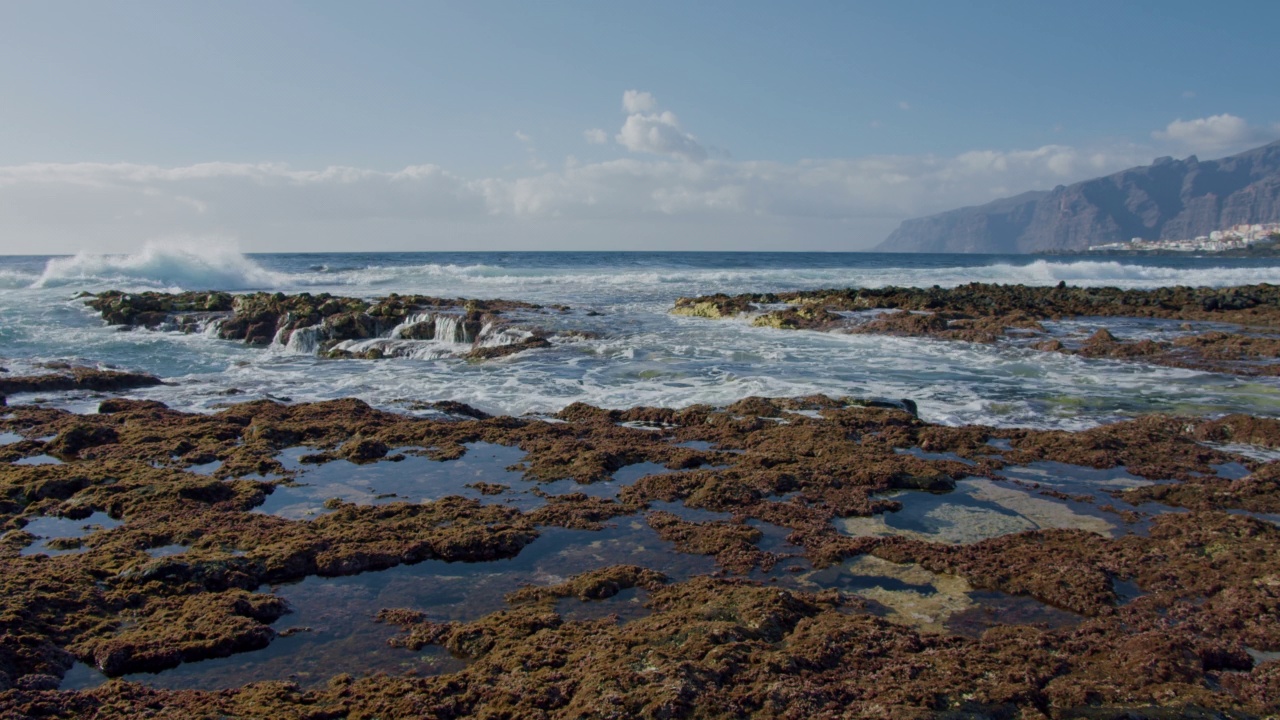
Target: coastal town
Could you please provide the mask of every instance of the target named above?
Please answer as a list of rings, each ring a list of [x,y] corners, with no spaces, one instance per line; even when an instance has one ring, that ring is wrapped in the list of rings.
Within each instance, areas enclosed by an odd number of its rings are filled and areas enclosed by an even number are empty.
[[[1190,239],[1149,240],[1137,237],[1128,241],[1089,246],[1087,252],[1107,253],[1122,252],[1220,252],[1243,251],[1262,244],[1271,245],[1280,240],[1280,223],[1262,223],[1258,224],[1239,224],[1226,229],[1214,231],[1205,236],[1200,236]]]

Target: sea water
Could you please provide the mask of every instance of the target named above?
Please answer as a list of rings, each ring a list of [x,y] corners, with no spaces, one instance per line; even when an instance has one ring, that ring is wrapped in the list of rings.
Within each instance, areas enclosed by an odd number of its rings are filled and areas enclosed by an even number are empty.
[[[677,296],[895,285],[926,287],[981,282],[1145,288],[1167,285],[1212,286],[1280,282],[1280,260],[1209,258],[1041,258],[1021,256],[848,253],[597,253],[567,252],[242,254],[232,247],[151,244],[135,254],[55,257],[0,257],[0,364],[12,374],[41,371],[38,364],[54,360],[109,365],[157,374],[169,384],[126,393],[192,411],[212,411],[228,403],[263,398],[295,402],[351,396],[394,411],[419,412],[424,402],[458,400],[495,414],[547,414],[579,401],[605,407],[723,405],[748,396],[837,395],[913,399],[926,421],[1079,429],[1145,412],[1280,414],[1280,379],[1248,378],[1108,360],[1092,360],[1012,346],[754,328],[745,320],[709,320],[668,314]],[[451,355],[375,360],[325,360],[299,346],[253,347],[203,334],[109,328],[76,294],[110,289],[317,292],[372,298],[394,293],[473,298],[501,298],[572,307],[534,318],[549,329],[581,329],[595,336],[556,342],[555,346],[479,363]],[[62,393],[10,398],[91,412],[101,398],[89,393]]]

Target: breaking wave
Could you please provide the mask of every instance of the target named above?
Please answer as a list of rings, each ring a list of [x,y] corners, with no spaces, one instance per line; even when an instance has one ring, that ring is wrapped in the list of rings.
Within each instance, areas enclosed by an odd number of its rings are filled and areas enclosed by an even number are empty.
[[[147,242],[140,251],[130,254],[101,254],[82,252],[74,256],[48,260],[42,274],[30,287],[38,288],[90,283],[192,290],[214,289],[225,290],[265,289],[290,284],[288,275],[267,270],[243,255],[233,242],[193,240]]]
[[[70,285],[138,289],[326,291],[371,296],[393,292],[496,297],[564,302],[596,300],[602,297],[665,299],[684,294],[759,292],[825,288],[900,286],[955,286],[973,282],[1036,285],[1116,286],[1133,289],[1177,285],[1218,287],[1280,281],[1276,267],[1238,262],[1208,264],[1201,261],[1141,259],[1137,261],[1029,259],[985,259],[930,256],[851,254],[829,259],[816,254],[706,258],[704,254],[658,253],[650,255],[571,253],[531,254],[477,253],[436,259],[428,255],[267,255],[246,257],[233,242],[194,240],[147,243],[138,253],[115,255],[85,253],[49,260],[38,275],[12,271],[0,275],[0,288],[56,288]]]
[[[1252,284],[1278,280],[1276,267],[1176,267],[1165,265],[1132,264],[1113,261],[1083,260],[1067,262],[1037,260],[1025,265],[1000,263],[980,268],[956,268],[959,272],[972,271],[978,275],[989,275],[988,282],[1018,283],[1028,285],[1049,285],[1064,281],[1069,285],[1090,286],[1116,285],[1121,287],[1144,288],[1178,285],[1213,287]]]

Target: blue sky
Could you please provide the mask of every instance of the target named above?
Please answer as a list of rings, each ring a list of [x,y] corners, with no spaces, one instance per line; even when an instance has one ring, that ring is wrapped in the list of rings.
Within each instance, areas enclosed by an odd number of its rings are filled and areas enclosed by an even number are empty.
[[[859,249],[873,244],[906,217],[1091,177],[1167,155],[1221,156],[1280,137],[1280,94],[1273,91],[1280,4],[1160,2],[721,2],[628,4],[617,2],[53,2],[0,3],[0,252],[126,250],[160,237],[220,237],[252,250],[357,249]]]

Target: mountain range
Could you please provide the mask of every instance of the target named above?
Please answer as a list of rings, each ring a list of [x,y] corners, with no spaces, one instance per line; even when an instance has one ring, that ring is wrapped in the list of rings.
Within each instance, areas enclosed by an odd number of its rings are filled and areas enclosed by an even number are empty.
[[[1034,191],[980,205],[905,221],[874,250],[889,252],[985,253],[1020,253],[1082,250],[1091,245],[1142,239],[1188,239],[1241,223],[1280,222],[1280,141],[1219,160],[1199,161],[1194,155],[1180,161],[1166,156],[1150,164],[1047,191]]]

